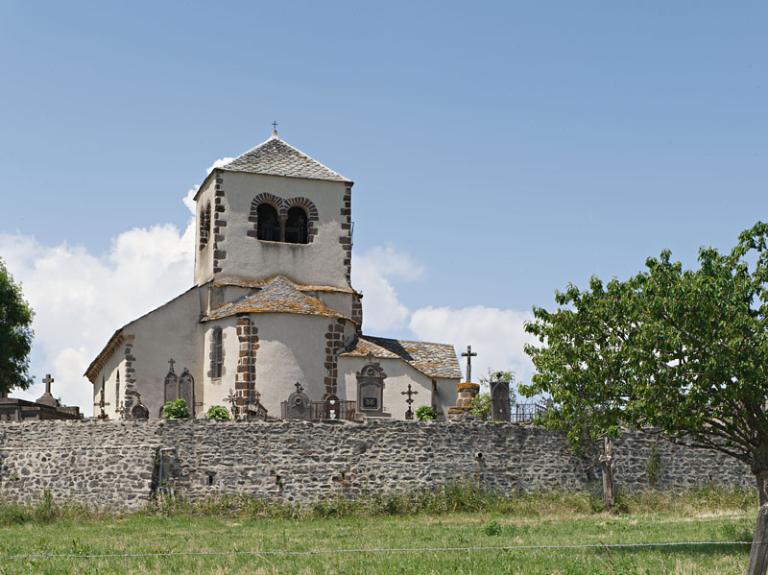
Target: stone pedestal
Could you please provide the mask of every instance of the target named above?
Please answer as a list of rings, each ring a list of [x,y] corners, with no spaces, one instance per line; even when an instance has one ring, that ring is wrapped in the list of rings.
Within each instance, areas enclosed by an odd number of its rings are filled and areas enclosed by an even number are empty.
[[[458,395],[456,405],[448,409],[448,416],[449,420],[460,420],[465,418],[469,413],[473,400],[478,395],[481,385],[469,382],[457,384]]]

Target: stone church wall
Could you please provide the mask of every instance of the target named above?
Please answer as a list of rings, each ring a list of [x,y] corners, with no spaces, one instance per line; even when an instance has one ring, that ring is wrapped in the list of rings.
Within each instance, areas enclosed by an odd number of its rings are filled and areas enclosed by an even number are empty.
[[[507,424],[430,424],[387,422],[365,424],[265,423],[163,422],[84,422],[37,422],[0,424],[0,501],[34,502],[47,489],[57,501],[72,501],[114,509],[140,509],[150,498],[160,475],[171,476],[176,492],[194,498],[236,493],[288,501],[306,502],[335,495],[362,496],[370,492],[416,491],[455,481],[474,481],[484,488],[503,491],[552,489],[581,490],[596,489],[600,472],[571,452],[562,435],[537,428]],[[621,490],[639,490],[651,487],[681,489],[710,483],[751,486],[749,469],[724,455],[675,445],[651,436],[631,432],[618,441],[615,448],[616,482]]]

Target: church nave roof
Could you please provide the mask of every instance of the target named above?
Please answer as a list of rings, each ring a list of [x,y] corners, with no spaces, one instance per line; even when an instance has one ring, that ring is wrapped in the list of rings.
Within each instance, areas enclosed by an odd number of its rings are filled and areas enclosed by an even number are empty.
[[[419,371],[432,378],[461,379],[461,372],[455,350],[452,345],[426,342],[392,339],[364,335],[359,337],[354,348],[342,353],[341,356],[358,357],[365,357],[369,355],[378,358],[401,359]]]
[[[317,298],[302,293],[296,284],[283,276],[276,276],[264,284],[260,290],[253,294],[236,301],[224,305],[214,310],[201,321],[207,321],[220,319],[243,313],[285,313],[320,316],[350,319],[329,307]]]

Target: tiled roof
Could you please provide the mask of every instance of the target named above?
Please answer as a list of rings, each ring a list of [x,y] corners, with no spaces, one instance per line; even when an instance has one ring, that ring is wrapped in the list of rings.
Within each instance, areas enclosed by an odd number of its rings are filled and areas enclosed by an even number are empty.
[[[377,358],[384,358],[401,359],[428,376],[436,378],[461,379],[461,373],[457,357],[453,345],[375,337],[364,335],[358,338],[355,348],[340,354],[344,356],[363,357],[370,355]]]
[[[330,169],[299,150],[291,146],[275,135],[268,140],[241,155],[229,163],[217,169],[227,171],[253,173],[288,177],[349,182],[347,178]]]
[[[226,304],[212,311],[203,321],[220,319],[243,313],[285,313],[342,318],[346,317],[330,308],[318,299],[302,293],[295,284],[283,276],[275,276],[257,292],[234,302]]]

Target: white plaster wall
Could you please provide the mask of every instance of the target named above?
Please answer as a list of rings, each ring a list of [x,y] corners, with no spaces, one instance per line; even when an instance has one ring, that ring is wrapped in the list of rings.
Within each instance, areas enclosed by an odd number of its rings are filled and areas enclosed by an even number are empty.
[[[373,360],[379,363],[387,375],[383,395],[384,412],[391,415],[392,419],[404,420],[407,408],[406,397],[400,393],[406,390],[409,383],[418,394],[413,396],[414,402],[412,406],[413,411],[423,405],[432,406],[432,379],[418,371],[402,360],[396,359],[377,358]],[[357,400],[357,381],[356,374],[369,362],[366,358],[354,357],[341,357],[339,366],[341,382],[339,388],[339,399],[344,400]]]
[[[175,368],[176,374],[180,376],[184,368],[188,368],[195,381],[195,393],[196,403],[201,402],[203,395],[202,344],[201,340],[203,329],[199,321],[201,311],[199,291],[196,287],[150,313],[127,325],[124,329],[125,335],[134,335],[133,348],[136,390],[141,394],[143,403],[148,409],[152,418],[158,417],[164,400],[164,379],[169,370],[169,358],[176,360]],[[201,416],[202,404],[195,407],[196,416]],[[121,388],[125,387],[124,373],[121,373]],[[116,353],[123,354],[124,345]]]
[[[196,207],[197,214],[195,224],[195,265],[194,280],[196,285],[200,285],[213,277],[213,246],[214,242],[213,229],[213,223],[215,211],[215,175],[205,185],[205,186],[198,196]],[[211,226],[208,243],[203,250],[199,250],[200,240],[200,219],[202,211],[209,201],[211,205]]]
[[[225,212],[223,217],[228,222],[223,232],[224,240],[219,243],[219,249],[226,251],[226,258],[221,262],[222,276],[233,276],[251,279],[262,279],[278,274],[283,274],[300,283],[344,287],[349,287],[344,264],[345,253],[339,241],[341,234],[347,235],[348,231],[341,231],[341,212],[346,185],[342,182],[313,180],[228,172],[222,172]],[[249,219],[252,198],[264,192],[286,199],[297,197],[306,197],[314,203],[318,211],[317,234],[311,244],[303,245],[261,241],[246,234],[255,226]]]
[[[237,317],[231,317],[213,322],[207,322],[204,327],[203,348],[201,359],[202,380],[204,385],[204,392],[202,412],[206,413],[211,406],[218,405],[230,408],[230,403],[226,398],[235,391],[235,380],[239,350],[239,343],[236,331]],[[222,335],[223,363],[222,378],[210,378],[210,358],[212,339],[212,332],[215,327],[222,327]]]
[[[100,409],[97,405],[100,401],[100,393],[103,377],[105,384],[105,402],[110,404],[105,407],[105,413],[112,419],[119,417],[118,409],[125,391],[124,344],[117,348],[116,352],[108,359],[103,368],[97,375],[96,383],[93,384],[93,415],[96,416],[100,414]],[[120,396],[116,396],[116,383],[118,371],[120,375]]]
[[[336,321],[332,318],[294,314],[250,314],[250,319],[258,330],[259,346],[256,356],[256,388],[261,395],[261,402],[267,409],[270,416],[279,418],[281,414],[281,405],[295,389],[295,383],[300,382],[308,396],[314,401],[321,401],[325,393],[325,382],[326,334],[330,325]],[[236,331],[237,318],[227,318],[206,324],[204,350],[205,410],[212,405],[229,405],[225,398],[235,389],[235,384],[240,345]],[[210,332],[215,325],[221,326],[223,331],[224,374],[219,382],[208,377],[208,360],[210,348]],[[344,335],[347,339],[353,337],[354,329],[349,323]]]
[[[458,395],[457,385],[461,381],[457,378],[453,379],[439,378],[434,380],[436,384],[437,392],[433,405],[435,409],[442,413],[444,417],[447,417],[447,411],[449,407],[455,406]]]

